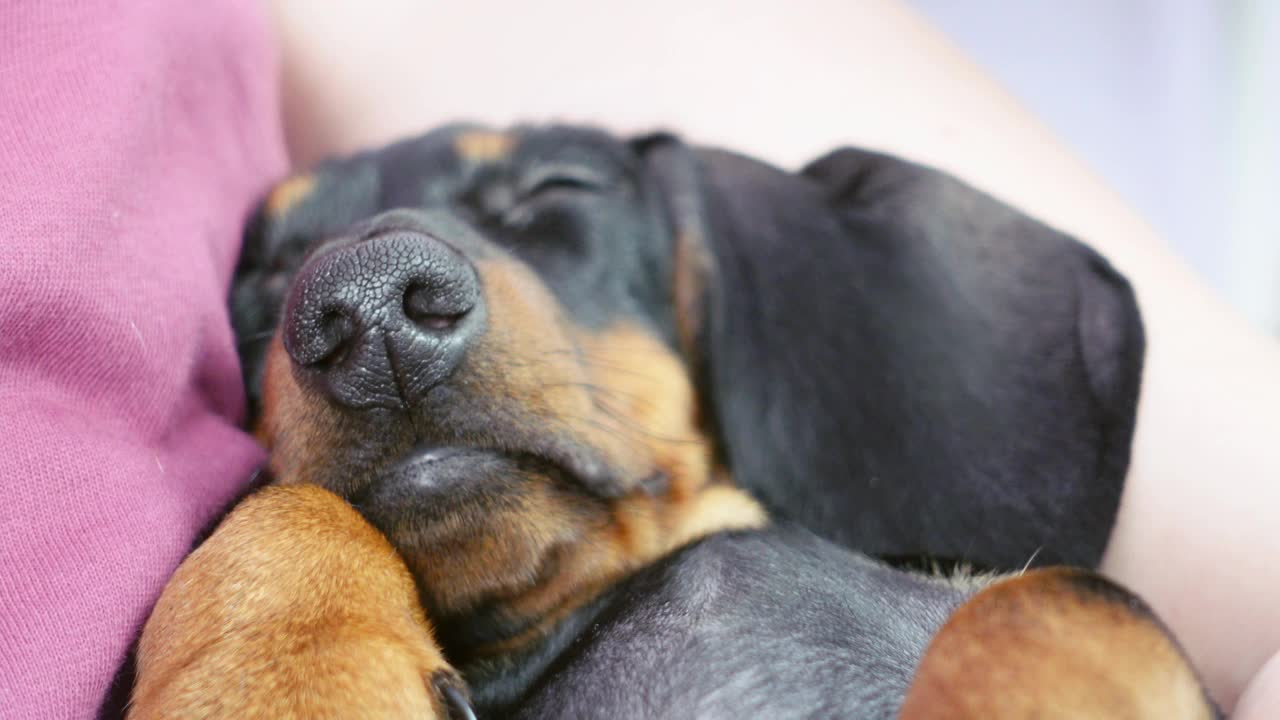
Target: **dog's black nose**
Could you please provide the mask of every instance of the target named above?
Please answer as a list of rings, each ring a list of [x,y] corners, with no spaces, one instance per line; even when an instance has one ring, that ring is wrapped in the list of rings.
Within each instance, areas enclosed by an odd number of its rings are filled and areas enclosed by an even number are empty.
[[[476,271],[466,258],[437,238],[417,231],[392,230],[361,240],[349,241],[310,260],[296,276],[285,307],[283,338],[285,348],[303,377],[341,404],[352,408],[395,407],[414,404],[451,375],[483,322],[483,305]]]

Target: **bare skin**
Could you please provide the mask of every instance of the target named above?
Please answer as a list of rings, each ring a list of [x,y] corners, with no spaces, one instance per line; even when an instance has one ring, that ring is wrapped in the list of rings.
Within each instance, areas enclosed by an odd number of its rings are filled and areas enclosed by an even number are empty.
[[[599,123],[623,131],[663,127],[792,166],[840,143],[877,148],[943,168],[1095,246],[1131,279],[1137,291],[1148,331],[1148,355],[1129,480],[1102,570],[1145,597],[1175,631],[1223,708],[1230,711],[1247,691],[1235,718],[1260,718],[1280,705],[1280,537],[1273,520],[1280,505],[1280,346],[1231,312],[1147,225],[1023,108],[922,20],[893,0],[836,3],[805,0],[795,3],[653,0],[640,6],[559,0],[518,8],[501,3],[428,4],[399,0],[371,5],[274,0],[283,47],[286,130],[295,165],[408,135],[442,122],[468,118],[492,123],[561,118]]]

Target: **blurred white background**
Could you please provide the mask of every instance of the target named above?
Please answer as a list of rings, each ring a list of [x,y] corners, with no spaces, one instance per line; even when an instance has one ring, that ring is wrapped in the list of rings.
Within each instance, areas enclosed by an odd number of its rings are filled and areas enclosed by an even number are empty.
[[[1046,123],[1179,250],[1226,299],[1256,323],[1280,335],[1280,0],[1087,0],[1019,3],[1002,0],[909,0]]]

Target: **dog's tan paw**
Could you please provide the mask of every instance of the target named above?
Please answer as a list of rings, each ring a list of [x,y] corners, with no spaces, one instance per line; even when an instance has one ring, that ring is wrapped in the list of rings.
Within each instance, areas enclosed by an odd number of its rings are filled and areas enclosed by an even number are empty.
[[[1029,572],[994,583],[958,609],[933,639],[918,668],[901,711],[900,720],[1066,720],[1075,718],[1141,720],[1211,720],[1216,714],[1192,666],[1167,630],[1140,599],[1105,578],[1083,569],[1053,568]]]
[[[131,720],[158,718],[430,718],[471,720],[466,686],[437,647],[410,574],[389,543],[340,498],[315,486],[271,487],[240,504],[205,543],[182,564],[165,589],[146,626],[138,650],[138,677],[130,712]]]

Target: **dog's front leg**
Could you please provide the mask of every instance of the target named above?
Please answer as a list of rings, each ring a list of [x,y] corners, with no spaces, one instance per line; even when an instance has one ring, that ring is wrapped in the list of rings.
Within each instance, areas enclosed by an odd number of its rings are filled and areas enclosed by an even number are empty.
[[[338,496],[315,486],[271,487],[244,500],[221,524],[213,535],[184,561],[165,589],[146,625],[138,649],[137,681],[129,715],[131,720],[161,718],[468,718],[467,691],[458,674],[449,666],[434,639],[409,572],[386,539]]]

